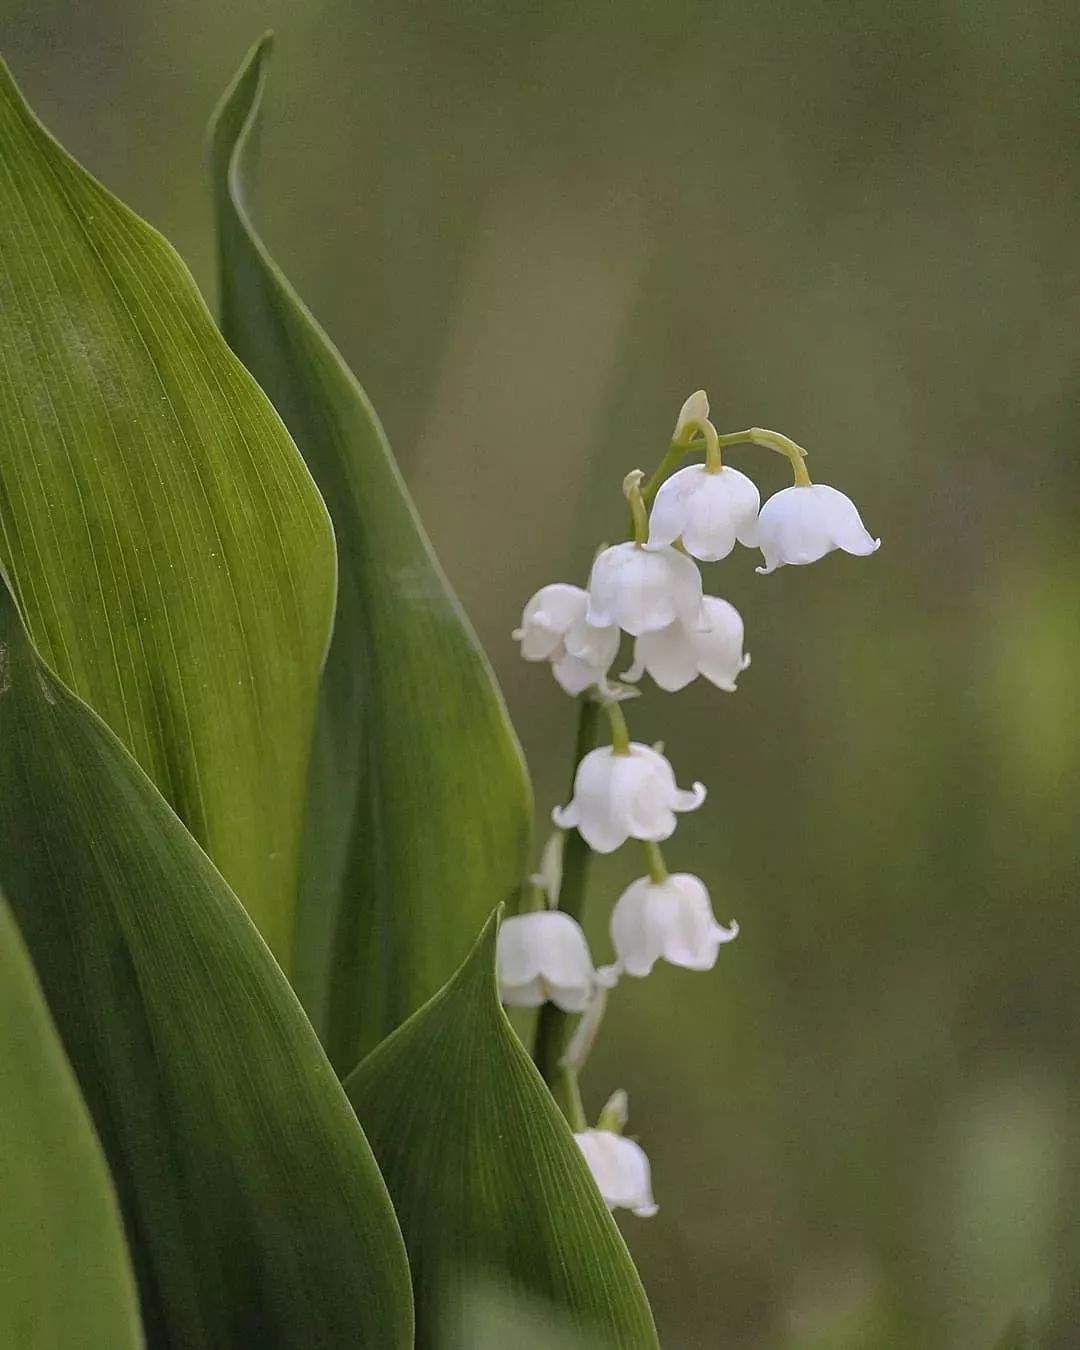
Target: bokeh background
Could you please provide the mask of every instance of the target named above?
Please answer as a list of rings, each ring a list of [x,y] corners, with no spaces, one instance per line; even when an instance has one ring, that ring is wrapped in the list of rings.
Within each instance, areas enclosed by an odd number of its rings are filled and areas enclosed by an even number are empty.
[[[734,698],[705,687],[633,705],[635,734],[664,740],[681,778],[710,784],[707,807],[682,823],[668,859],[709,879],[720,918],[739,917],[744,932],[708,976],[667,969],[619,988],[588,1075],[592,1110],[619,1084],[630,1089],[633,1127],[651,1153],[660,1215],[624,1224],[668,1347],[855,1350],[1080,1345],[1077,839],[1080,617],[1077,15],[1065,0],[820,0],[816,2],[306,0],[301,3],[1,0],[3,51],[39,114],[72,151],[176,244],[210,295],[214,266],[202,151],[204,122],[249,42],[269,25],[279,37],[265,126],[258,220],[273,250],[360,375],[380,410],[441,557],[496,666],[532,764],[541,814],[564,797],[574,714],[542,668],[521,665],[509,637],[525,598],[549,579],[584,580],[594,544],[622,528],[621,476],[658,458],[683,397],[704,385],[722,431],[758,422],[809,446],[814,476],[849,491],[884,544],[879,554],[756,577],[749,551],[709,570],[707,585],[741,607],[754,660]],[[627,849],[599,868],[591,913],[595,950],[606,957],[606,912],[640,861]],[[750,448],[731,457],[769,491],[788,481],[781,460]]]

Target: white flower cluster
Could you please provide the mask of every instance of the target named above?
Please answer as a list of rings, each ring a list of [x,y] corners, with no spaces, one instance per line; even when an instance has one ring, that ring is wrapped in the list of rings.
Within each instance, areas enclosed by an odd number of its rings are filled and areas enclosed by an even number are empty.
[[[603,702],[612,721],[612,744],[588,752],[577,765],[571,801],[552,812],[558,831],[576,830],[591,850],[606,855],[633,838],[645,844],[650,872],[626,888],[613,906],[609,928],[616,961],[597,970],[578,920],[558,909],[562,836],[557,832],[545,848],[540,875],[533,879],[549,907],[504,920],[498,942],[498,975],[504,1004],[533,1007],[549,1001],[565,1013],[584,1014],[579,1032],[587,1054],[609,990],[622,975],[646,977],[659,959],[690,970],[712,970],[721,945],[737,937],[738,925],[717,923],[705,883],[691,873],[668,873],[658,846],[675,833],[678,814],[697,809],[707,794],[701,782],[682,790],[661,750],[630,740],[619,704],[647,672],[663,691],[679,691],[700,675],[725,692],[735,692],[737,677],[748,666],[742,617],[727,600],[704,594],[698,563],[724,560],[738,544],[762,550],[760,573],[816,561],[836,548],[861,557],[878,549],[850,499],[832,487],[811,483],[800,447],[786,437],[758,428],[721,437],[711,424],[707,397],[701,390],[685,401],[661,469],[644,488],[639,470],[623,482],[634,522],[634,539],[603,548],[594,560],[587,589],[561,582],[543,587],[527,604],[515,636],[526,661],[547,661],[564,691]],[[594,1129],[575,1123],[575,1137],[606,1202],[644,1216],[655,1212],[647,1157],[637,1144],[622,1137],[626,1097],[616,1093]],[[759,444],[789,457],[796,482],[761,504],[758,489],[747,476],[721,463],[721,447],[739,443]],[[634,640],[632,662],[615,685],[609,678],[625,634]],[[703,448],[706,462],[670,471],[681,457]]]

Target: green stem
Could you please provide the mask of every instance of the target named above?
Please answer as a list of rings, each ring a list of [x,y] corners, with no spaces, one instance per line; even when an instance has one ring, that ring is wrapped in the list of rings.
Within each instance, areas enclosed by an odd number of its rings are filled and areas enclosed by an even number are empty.
[[[661,849],[657,843],[650,841],[645,841],[644,848],[648,864],[649,877],[652,883],[658,885],[668,880],[669,875]]]
[[[585,1127],[576,1072],[560,1065],[572,1035],[572,1015],[564,1013],[550,1001],[542,1005],[538,1018],[533,1053],[535,1063],[574,1130],[579,1131]],[[591,850],[576,830],[570,830],[565,839],[560,909],[580,922],[585,906]],[[571,794],[578,764],[601,740],[601,705],[590,699],[583,699],[581,703],[571,779]]]
[[[624,715],[617,701],[612,700],[603,705],[611,727],[612,747],[615,754],[626,755],[630,753],[630,738],[629,729]]]
[[[811,480],[805,465],[806,450],[781,433],[758,427],[752,427],[743,431],[719,435],[717,439],[720,446],[749,443],[770,449],[785,456],[791,464],[796,485],[811,486]]]

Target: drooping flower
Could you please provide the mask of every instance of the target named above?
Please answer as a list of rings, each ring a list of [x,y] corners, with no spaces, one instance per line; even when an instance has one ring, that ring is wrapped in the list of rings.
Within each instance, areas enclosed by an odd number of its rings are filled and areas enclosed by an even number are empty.
[[[699,878],[691,874],[675,873],[658,883],[645,876],[632,883],[616,902],[611,916],[610,929],[619,967],[631,976],[644,977],[650,973],[656,961],[662,958],[672,964],[696,971],[711,970],[716,961],[719,947],[737,937],[740,928],[735,921],[726,929],[714,917],[707,888]]]
[[[659,1211],[652,1194],[650,1165],[644,1150],[635,1142],[612,1131],[598,1128],[576,1133],[574,1137],[587,1163],[603,1199],[610,1209],[626,1208],[639,1217],[651,1217]]]
[[[565,1012],[580,1013],[586,1009],[598,983],[613,983],[614,974],[603,981],[597,976],[583,931],[571,915],[555,910],[542,910],[507,918],[501,923],[497,939],[496,962],[501,1001],[506,1005],[535,1007],[549,1000]]]
[[[707,791],[698,781],[689,792],[678,788],[670,762],[659,752],[645,745],[631,741],[628,753],[618,753],[610,746],[588,752],[577,767],[571,803],[554,809],[553,822],[562,829],[577,828],[592,850],[609,854],[630,838],[658,842],[670,838],[676,827],[676,812],[687,812],[701,806]]]
[[[555,679],[567,693],[575,696],[594,684],[604,688],[607,673],[617,653],[620,638],[618,626],[597,627],[588,621],[589,595],[582,588],[564,583],[555,583],[544,587],[529,600],[523,612],[521,626],[514,630],[513,638],[521,643],[521,655],[528,661],[550,661]]]
[[[722,598],[705,596],[703,602],[703,618],[708,627],[701,631],[688,628],[678,621],[659,631],[644,634],[635,640],[633,666],[620,677],[624,680],[636,683],[647,671],[659,687],[669,692],[675,692],[687,686],[699,673],[724,692],[735,692],[737,675],[750,665],[750,655],[743,653],[744,628],[742,619],[735,607]]]
[[[634,636],[664,628],[678,619],[691,628],[701,626],[702,583],[699,571],[692,560],[671,547],[648,550],[633,541],[606,548],[594,561],[589,586],[588,623],[601,628],[616,625]]]
[[[692,465],[678,471],[664,482],[657,493],[650,516],[647,548],[651,550],[671,544],[680,537],[688,552],[700,561],[715,561],[728,557],[737,540],[749,548],[757,545],[757,522],[760,500],[758,489],[751,479],[736,469],[725,466],[712,470],[706,465]]]
[[[816,561],[836,548],[857,556],[870,555],[880,547],[881,540],[872,538],[866,529],[854,504],[846,495],[825,484],[800,484],[781,490],[768,499],[761,510],[758,523],[758,543],[764,558],[764,565],[755,570],[765,575],[784,565],[803,565]]]

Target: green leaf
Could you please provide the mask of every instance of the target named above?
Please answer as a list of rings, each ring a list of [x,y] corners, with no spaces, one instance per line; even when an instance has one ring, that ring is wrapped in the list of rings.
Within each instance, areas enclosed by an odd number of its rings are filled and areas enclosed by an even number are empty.
[[[265,1350],[412,1345],[407,1261],[392,1208],[362,1131],[295,996],[240,904],[151,783],[102,721],[64,687],[33,651],[7,589],[0,587],[0,875],[111,1168],[127,1227],[149,1343],[157,1350]]]
[[[380,424],[363,390],[264,248],[241,199],[245,150],[256,121],[270,39],[254,47],[214,117],[213,174],[220,243],[222,315],[225,335],[282,413],[328,504],[338,538],[340,575],[334,635],[320,696],[318,737],[313,761],[295,969],[298,988],[336,1063],[345,1070],[451,975],[493,904],[514,896],[525,869],[532,803],[523,762],[494,677],[424,535]]]
[[[0,895],[0,1231],[0,1345],[25,1350],[134,1350],[142,1345],[134,1281],[123,1236],[119,1210],[102,1152],[8,905]]]
[[[347,1079],[346,1088],[378,1159],[401,1223],[412,1267],[419,1347],[471,1345],[462,1328],[475,1313],[476,1282],[486,1280],[517,1294],[547,1299],[595,1346],[656,1347],[657,1341],[647,1300],[622,1238],[598,1192],[565,1121],[508,1022],[499,1002],[494,969],[497,916],[492,916],[468,960],[447,986],[381,1045]]]
[[[287,963],[291,946],[297,858],[317,685],[332,614],[335,568],[331,527],[309,474],[274,410],[221,338],[183,263],[161,237],[102,188],[55,143],[29,111],[5,68],[0,68],[0,553],[35,645],[62,680],[99,713],[127,746],[242,898],[276,953]]]

